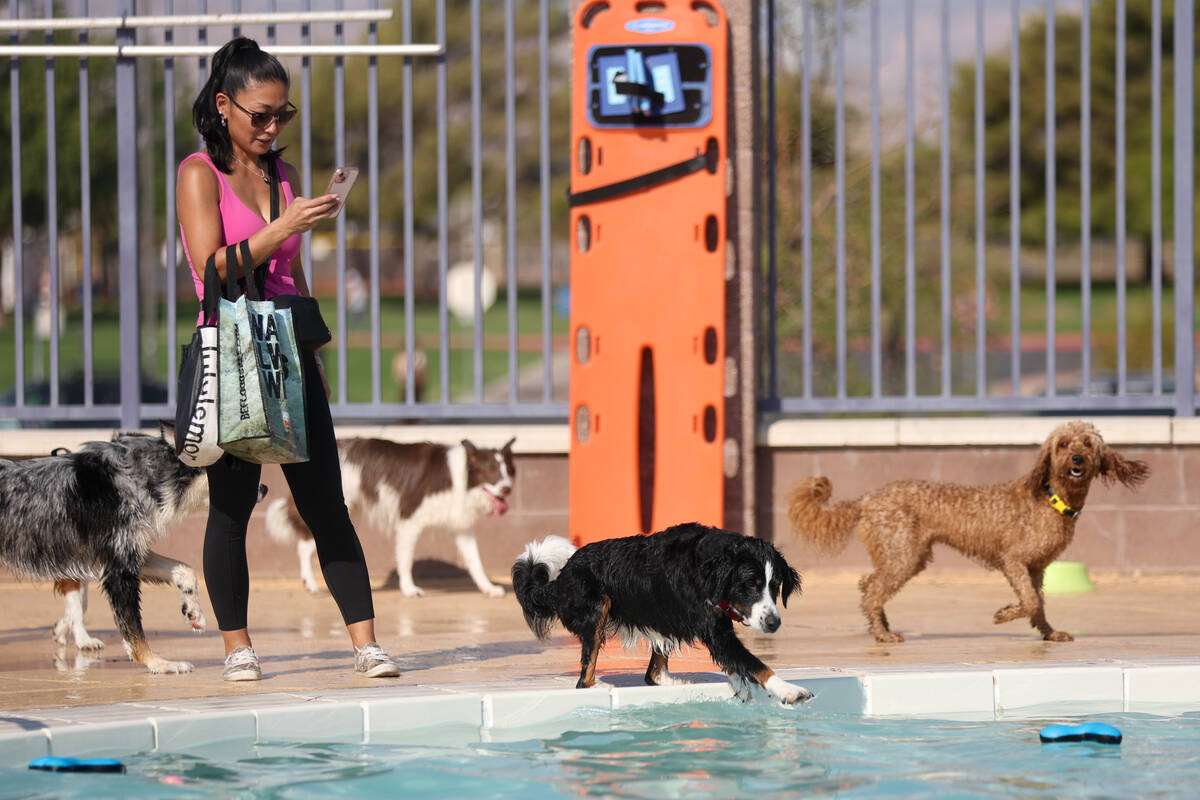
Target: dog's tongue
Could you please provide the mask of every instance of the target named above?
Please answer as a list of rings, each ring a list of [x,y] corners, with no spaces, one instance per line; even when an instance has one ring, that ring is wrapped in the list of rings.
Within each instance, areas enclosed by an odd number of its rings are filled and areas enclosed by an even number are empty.
[[[488,494],[494,506],[494,511],[496,515],[503,515],[507,511],[509,507],[506,501],[502,498],[489,492]]]

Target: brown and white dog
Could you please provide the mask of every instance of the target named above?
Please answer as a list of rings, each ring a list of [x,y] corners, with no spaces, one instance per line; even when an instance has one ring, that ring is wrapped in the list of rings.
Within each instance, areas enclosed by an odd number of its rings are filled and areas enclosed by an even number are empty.
[[[788,516],[793,530],[826,552],[839,552],[855,532],[862,539],[875,570],[860,580],[861,604],[870,632],[879,643],[900,643],[904,637],[891,629],[883,605],[932,560],[934,543],[949,546],[990,569],[1001,571],[1015,592],[1016,601],[994,612],[994,622],[998,624],[1025,617],[1047,641],[1072,641],[1068,632],[1054,629],[1046,618],[1042,588],[1044,571],[1073,541],[1077,520],[1094,481],[1117,482],[1134,489],[1148,478],[1149,467],[1110,448],[1093,425],[1079,420],[1059,425],[1045,438],[1031,472],[991,486],[972,486],[917,480],[894,481],[855,500],[830,503],[832,485],[827,477],[812,477],[801,482],[790,492]]]
[[[412,568],[416,544],[423,530],[434,529],[453,532],[460,558],[479,590],[490,597],[503,597],[505,589],[490,582],[481,561],[473,527],[482,517],[506,514],[516,472],[512,451],[513,438],[500,448],[479,448],[465,438],[458,446],[430,442],[402,443],[381,439],[353,438],[338,441],[344,497],[350,512],[363,511],[369,519],[393,538],[401,593],[410,597],[425,594],[413,581]],[[302,582],[309,591],[318,591],[310,559],[317,548],[290,495],[270,503],[265,521],[271,537],[282,543],[296,542]]]

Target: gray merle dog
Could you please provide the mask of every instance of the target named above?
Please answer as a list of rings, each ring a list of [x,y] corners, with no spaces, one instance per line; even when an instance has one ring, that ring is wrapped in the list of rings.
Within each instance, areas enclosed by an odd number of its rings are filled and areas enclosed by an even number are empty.
[[[194,572],[184,564],[151,552],[152,546],[165,535],[170,526],[207,504],[208,484],[206,471],[184,465],[176,456],[165,429],[157,436],[123,433],[106,442],[88,442],[77,452],[19,461],[0,460],[0,561],[25,578],[55,581],[60,591],[97,578],[112,608],[115,622],[131,658],[155,673],[191,672],[191,663],[169,661],[150,651],[143,629],[140,602],[140,581],[173,582],[183,594],[183,613],[195,629],[203,629],[203,615],[199,610]],[[56,625],[56,638],[65,636],[71,606],[68,598],[68,615]],[[76,635],[76,644],[96,646],[83,631],[84,643]]]

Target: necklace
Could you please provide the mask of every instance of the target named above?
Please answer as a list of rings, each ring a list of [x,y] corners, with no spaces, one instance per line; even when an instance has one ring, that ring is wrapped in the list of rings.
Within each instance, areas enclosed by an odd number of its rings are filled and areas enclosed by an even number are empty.
[[[266,183],[270,184],[270,180],[264,169],[253,167],[249,164],[241,159],[236,153],[233,153],[234,158],[240,163],[253,173],[257,172],[258,176]]]

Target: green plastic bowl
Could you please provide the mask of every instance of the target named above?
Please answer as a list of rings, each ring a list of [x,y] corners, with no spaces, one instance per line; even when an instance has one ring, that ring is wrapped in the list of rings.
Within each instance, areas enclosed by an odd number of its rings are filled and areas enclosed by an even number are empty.
[[[1047,566],[1044,573],[1043,584],[1043,592],[1047,594],[1074,594],[1094,591],[1095,587],[1089,577],[1086,564],[1079,562],[1053,562]]]

